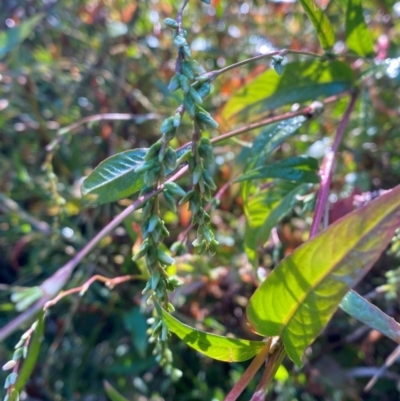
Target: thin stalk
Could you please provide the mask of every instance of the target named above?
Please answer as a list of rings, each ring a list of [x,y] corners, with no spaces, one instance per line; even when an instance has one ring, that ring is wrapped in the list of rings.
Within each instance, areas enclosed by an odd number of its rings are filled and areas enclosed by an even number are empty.
[[[157,189],[146,195],[139,198],[119,214],[109,223],[94,237],[70,260],[50,277],[42,283],[41,288],[44,294],[42,298],[24,312],[19,315],[0,330],[0,342],[19,328],[24,323],[35,316],[44,306],[49,301],[56,296],[68,281],[74,269],[82,260],[86,256],[92,251],[99,242],[113,230],[122,223],[125,218],[129,216],[132,212],[138,209],[147,201],[159,193],[163,190],[163,185]],[[174,182],[185,174],[189,168],[185,166],[165,182]]]
[[[322,59],[326,56],[315,53],[303,51],[298,51],[287,49],[283,49],[268,53],[259,55],[230,65],[221,69],[210,72],[206,74],[211,80],[213,80],[220,75],[231,70],[250,63],[263,59],[267,58],[271,58],[278,55],[283,57],[288,54],[292,54],[303,55],[317,58]]]
[[[252,397],[250,401],[264,401],[267,391],[268,386],[274,377],[276,372],[283,360],[286,354],[284,347],[282,343],[280,343],[273,353],[269,356],[266,365],[264,372],[255,392]]]
[[[249,366],[239,380],[231,390],[223,401],[236,401],[240,395],[244,390],[263,364],[268,356],[271,347],[272,337],[268,339],[268,340],[265,346],[261,350],[254,358]]]
[[[314,237],[318,232],[319,227],[324,211],[328,199],[333,169],[334,161],[345,130],[348,124],[351,113],[353,110],[358,96],[357,92],[352,93],[350,101],[339,125],[332,148],[325,157],[320,170],[320,179],[321,177],[320,187],[317,198],[316,207],[313,220],[310,231],[310,238]]]

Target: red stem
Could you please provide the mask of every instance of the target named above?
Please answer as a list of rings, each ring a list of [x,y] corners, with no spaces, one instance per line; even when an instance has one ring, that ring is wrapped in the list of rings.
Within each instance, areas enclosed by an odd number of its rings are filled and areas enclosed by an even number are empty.
[[[310,231],[310,238],[314,237],[318,232],[319,227],[326,205],[328,199],[332,175],[333,167],[337,152],[345,130],[349,121],[350,115],[354,108],[358,96],[358,92],[353,92],[349,103],[340,123],[331,149],[324,159],[319,173],[321,178],[320,187],[317,198],[316,207],[313,220]]]
[[[249,366],[239,380],[231,390],[226,397],[224,401],[236,401],[237,399],[249,383],[265,361],[268,356],[272,340],[272,337],[268,339],[268,340],[265,346],[261,350],[254,358]]]

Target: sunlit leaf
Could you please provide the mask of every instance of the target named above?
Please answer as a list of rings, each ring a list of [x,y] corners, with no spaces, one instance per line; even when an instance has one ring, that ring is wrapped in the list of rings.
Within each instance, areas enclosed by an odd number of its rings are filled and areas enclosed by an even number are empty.
[[[297,197],[304,194],[309,190],[310,186],[306,184],[299,185],[291,182],[278,182],[249,198],[245,206],[246,223],[245,239],[245,250],[250,261],[255,267],[257,263],[257,248],[263,245],[268,241],[272,228],[276,226],[282,219],[290,213],[296,203],[298,202]]]
[[[248,320],[256,332],[266,336],[281,336],[289,357],[297,364],[301,366],[301,356],[304,351],[321,332],[331,318],[345,294],[366,274],[389,243],[395,231],[400,224],[400,185],[364,207],[349,214],[297,249],[288,257],[284,259],[252,296],[247,311]]]
[[[105,391],[108,397],[111,401],[128,401],[128,399],[122,396],[108,381],[104,381],[103,383]]]
[[[228,362],[238,362],[248,360],[254,356],[265,346],[265,342],[230,338],[204,332],[191,327],[182,323],[172,316],[163,309],[163,317],[168,326],[169,330],[175,334],[188,345],[204,355],[217,360]]]
[[[335,43],[335,35],[332,27],[326,15],[318,6],[313,0],[298,0],[313,25],[316,32],[321,45],[324,50],[331,50],[331,49]]]
[[[314,100],[321,96],[326,97],[345,91],[351,87],[353,80],[353,71],[347,64],[339,61],[323,62],[317,60],[288,63],[282,75],[278,76],[274,70],[269,70],[259,76],[234,94],[227,103],[222,112],[222,118],[225,123],[244,121],[249,122],[259,119],[261,114],[286,104]]]
[[[23,22],[17,26],[9,29],[0,33],[0,58],[5,55],[15,47],[26,39],[30,34],[43,17],[43,14],[38,14]]]
[[[294,157],[275,162],[265,166],[261,166],[251,170],[239,177],[236,181],[239,182],[265,178],[279,178],[299,182],[318,183],[319,179],[317,174],[318,170],[318,163],[316,159],[311,157]]]
[[[400,343],[400,324],[381,310],[354,291],[349,291],[345,296],[340,304],[341,309],[366,325],[380,332],[397,343]]]
[[[82,191],[83,195],[97,195],[95,202],[99,204],[115,201],[127,197],[140,190],[144,185],[144,173],[135,173],[136,168],[143,162],[147,149],[135,149],[119,153],[106,159],[98,165],[95,169],[83,182]]]
[[[374,53],[374,45],[368,28],[364,20],[363,11],[361,0],[348,0],[346,15],[346,46],[360,56],[372,56]]]

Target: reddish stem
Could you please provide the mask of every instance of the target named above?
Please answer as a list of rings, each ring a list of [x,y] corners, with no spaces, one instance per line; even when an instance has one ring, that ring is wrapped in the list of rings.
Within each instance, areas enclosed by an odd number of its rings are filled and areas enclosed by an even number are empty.
[[[265,346],[261,350],[254,358],[249,366],[239,380],[231,390],[226,397],[224,401],[236,401],[237,399],[249,383],[265,361],[268,356],[272,340],[272,337],[268,339],[268,340]]]
[[[358,92],[353,92],[349,103],[340,123],[331,149],[324,158],[319,174],[321,179],[320,183],[320,187],[317,198],[316,207],[313,220],[310,231],[310,238],[314,237],[318,232],[319,227],[326,205],[328,199],[334,162],[340,144],[345,130],[349,121],[350,115],[354,108],[358,96]]]

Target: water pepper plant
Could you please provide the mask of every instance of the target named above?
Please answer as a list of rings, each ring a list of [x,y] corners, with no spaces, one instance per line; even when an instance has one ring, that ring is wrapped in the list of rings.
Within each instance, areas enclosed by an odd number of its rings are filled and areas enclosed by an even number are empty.
[[[314,28],[320,44],[320,52],[285,49],[274,50],[210,72],[192,55],[192,33],[185,22],[188,5],[199,0],[184,0],[176,16],[163,20],[164,28],[171,31],[171,45],[176,57],[174,74],[166,84],[168,94],[182,101],[158,126],[159,138],[147,148],[140,147],[115,154],[101,162],[82,182],[82,195],[96,206],[129,198],[131,203],[107,225],[69,261],[39,286],[14,290],[11,298],[21,315],[0,329],[1,340],[32,319],[33,323],[16,344],[13,357],[2,366],[7,373],[4,401],[17,400],[36,363],[46,320],[52,307],[65,297],[78,292],[82,297],[96,280],[102,282],[110,289],[132,280],[143,280],[141,303],[142,311],[152,315],[147,319],[149,339],[157,362],[175,382],[185,374],[175,366],[170,341],[173,334],[196,351],[216,360],[231,363],[253,359],[224,400],[235,401],[252,381],[260,368],[264,369],[251,400],[264,400],[268,387],[286,356],[299,367],[303,365],[305,352],[321,334],[338,308],[396,342],[400,342],[400,325],[390,317],[352,289],[362,280],[391,242],[400,224],[400,186],[390,189],[375,199],[363,201],[355,210],[329,225],[326,219],[335,164],[340,147],[351,117],[367,86],[371,85],[371,71],[383,71],[384,67],[374,56],[373,42],[363,17],[363,10],[360,1],[349,1],[346,6],[346,45],[349,52],[339,54],[335,49],[335,32],[326,14],[311,0],[299,1]],[[309,238],[283,258],[275,248],[273,256],[275,265],[263,279],[258,275],[259,285],[247,303],[246,316],[249,328],[260,337],[258,341],[219,335],[200,330],[184,323],[174,313],[176,304],[174,296],[185,283],[185,277],[179,277],[174,268],[177,259],[190,255],[194,258],[212,258],[219,250],[218,231],[213,223],[213,215],[227,187],[238,185],[246,223],[243,234],[243,252],[256,277],[268,242],[277,236],[276,227],[296,209],[300,208],[308,226]],[[140,229],[131,259],[141,272],[112,278],[95,275],[81,285],[64,290],[77,266],[102,239],[136,211]],[[325,150],[321,161],[309,153],[274,160],[273,155],[306,125],[326,115],[325,107],[339,102],[344,106],[332,145]],[[231,95],[216,117],[207,108],[207,98],[213,97],[213,82],[223,75],[260,60],[270,66]],[[215,146],[234,138],[242,147],[237,175],[227,184],[217,186]],[[191,214],[189,226],[177,238],[172,236],[164,216],[166,211],[177,216],[184,207]],[[64,130],[46,147],[50,155],[58,149],[68,131]],[[104,389],[111,400],[125,399],[107,382]],[[369,64],[369,70],[361,70],[352,64],[355,58]],[[36,18],[18,29],[33,29],[40,19]],[[242,140],[237,137],[256,130],[257,136]],[[47,165],[51,165],[52,157],[48,156]],[[178,146],[189,136],[189,142]],[[201,0],[207,6],[211,1]]]

